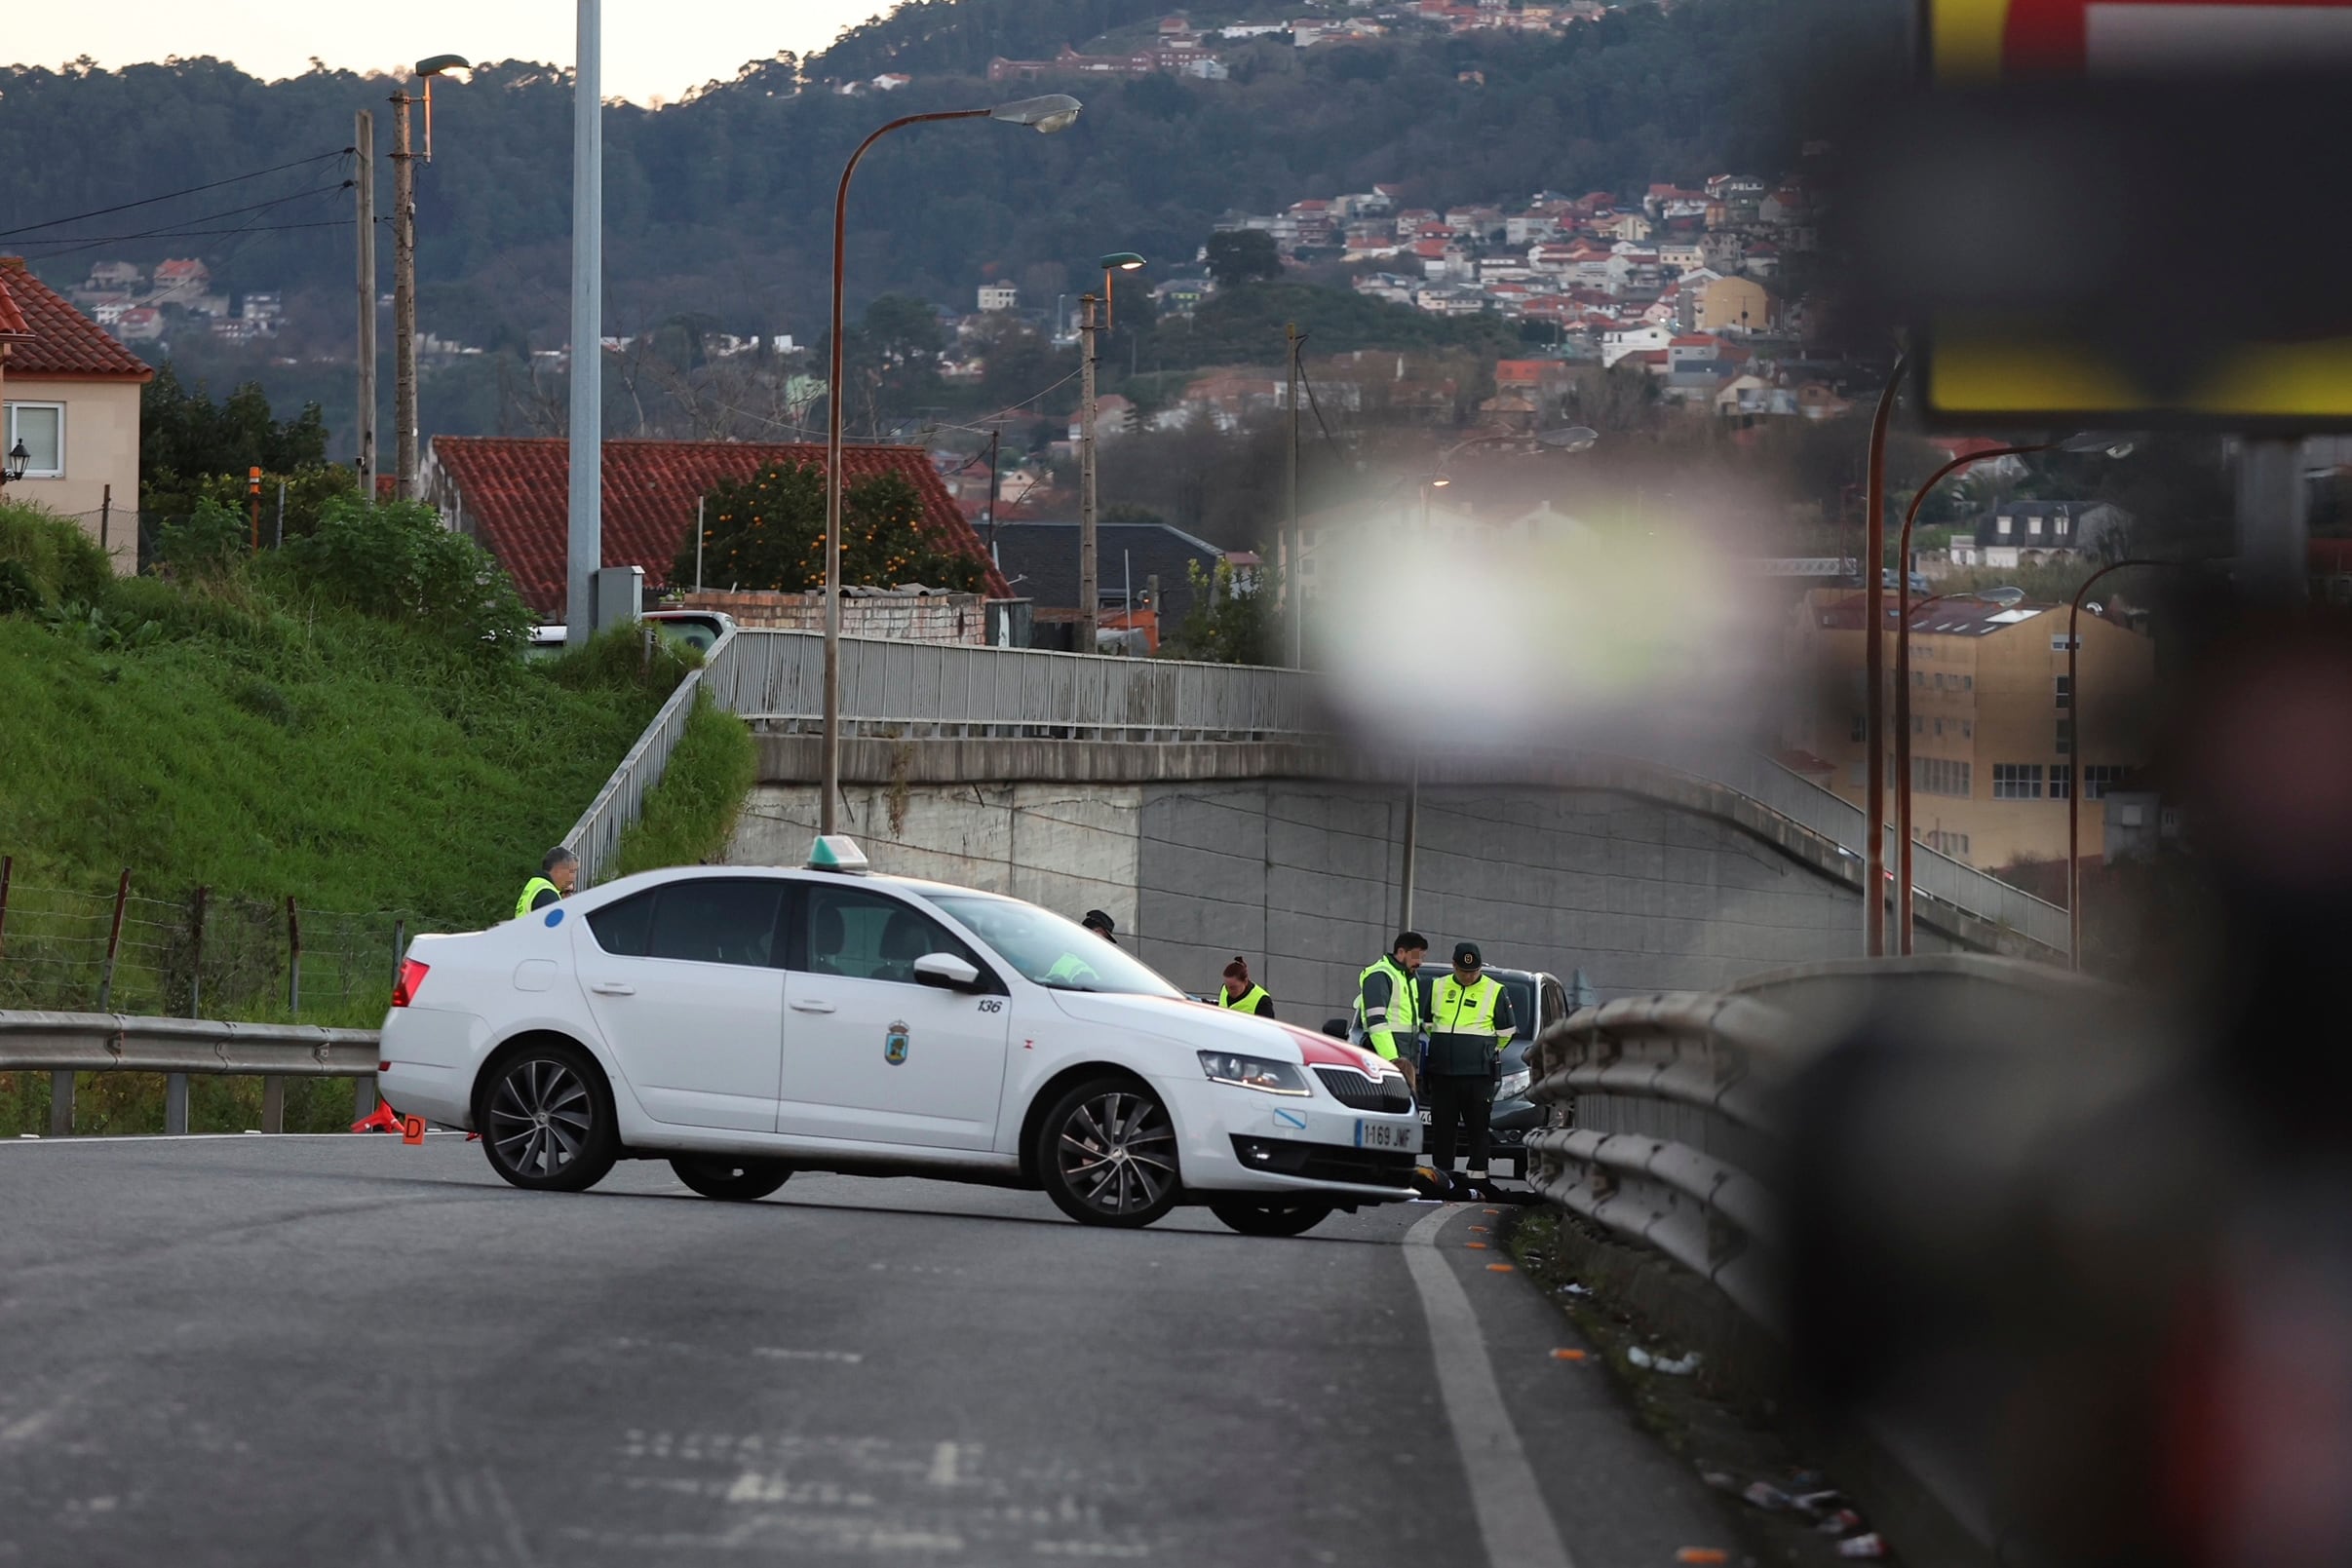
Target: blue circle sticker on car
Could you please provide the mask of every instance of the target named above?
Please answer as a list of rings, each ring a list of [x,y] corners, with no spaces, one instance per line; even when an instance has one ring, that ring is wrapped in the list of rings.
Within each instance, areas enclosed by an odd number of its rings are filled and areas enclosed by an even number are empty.
[[[551,929],[560,924],[564,917],[564,911],[559,907],[550,908],[545,920],[545,925]]]

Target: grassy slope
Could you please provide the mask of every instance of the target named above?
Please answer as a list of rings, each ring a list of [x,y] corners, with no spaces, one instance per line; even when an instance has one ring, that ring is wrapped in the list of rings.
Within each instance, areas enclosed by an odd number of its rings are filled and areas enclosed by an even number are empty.
[[[0,618],[0,709],[8,738],[0,749],[0,851],[17,855],[19,878],[102,889],[128,864],[140,891],[175,897],[199,882],[228,893],[345,910],[411,910],[445,921],[482,922],[503,912],[541,853],[567,829],[659,704],[655,693],[565,690],[542,669],[453,663],[423,634],[346,611],[296,616],[258,603],[250,610],[193,604],[176,607],[172,639],[127,652],[92,650],[20,618]],[[141,608],[163,607],[168,589],[142,583]]]
[[[305,1020],[369,1026],[380,1017],[393,910],[421,925],[475,927],[503,916],[538,857],[566,830],[657,708],[675,669],[638,683],[633,649],[594,649],[570,666],[487,665],[458,656],[426,633],[344,610],[293,610],[236,587],[203,594],[145,580],[117,585],[107,614],[128,624],[156,620],[165,635],[144,646],[101,650],[21,616],[0,616],[0,851],[17,859],[8,935],[18,975],[39,975],[42,889],[110,894],[120,868],[133,867],[135,893],[181,902],[148,911],[169,921],[199,882],[214,890],[206,949],[207,1014],[265,1015],[281,1010],[227,996],[225,966],[283,962],[278,929],[232,918],[231,900],[298,899],[305,912]],[[662,790],[633,851],[642,864],[713,855],[723,842],[751,766],[749,734],[715,710],[688,729],[675,785]],[[140,1075],[86,1075],[76,1104],[80,1130],[153,1130],[160,1126],[161,1081]],[[216,1079],[194,1082],[193,1122],[199,1131],[258,1126],[258,1081]],[[288,1128],[325,1130],[349,1119],[350,1088],[339,1081],[289,1081]],[[0,1135],[46,1128],[47,1074],[0,1074]],[[128,951],[115,1005],[148,1010],[162,983]],[[362,945],[347,991],[328,993],[336,940]],[[87,975],[76,970],[73,1005],[86,1006]],[[367,919],[338,923],[328,911],[366,912]]]

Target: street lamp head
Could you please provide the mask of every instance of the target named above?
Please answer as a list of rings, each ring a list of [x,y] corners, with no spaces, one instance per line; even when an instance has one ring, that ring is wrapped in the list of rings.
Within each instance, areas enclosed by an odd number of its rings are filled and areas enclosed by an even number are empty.
[[[1538,433],[1535,438],[1539,444],[1548,448],[1572,453],[1582,452],[1590,449],[1600,440],[1599,433],[1591,428],[1578,426],[1550,429]]]
[[[414,69],[417,76],[428,77],[451,70],[471,69],[471,62],[464,57],[452,54],[445,54],[427,57],[416,62]]]
[[[1142,268],[1146,264],[1144,256],[1132,251],[1122,251],[1107,254],[1101,257],[1099,263],[1104,269],[1135,270]]]
[[[2136,443],[2131,436],[2112,432],[2085,432],[2064,439],[2057,443],[2058,449],[2066,453],[2082,455],[2102,455],[2111,459],[2119,459],[2129,456],[2135,449]]]
[[[1449,475],[1439,473],[1429,478],[1426,481],[1427,485],[1432,488],[1441,488],[1448,486],[1452,482]]]
[[[1082,106],[1079,100],[1067,95],[1056,94],[1002,104],[989,111],[989,117],[1000,122],[1031,127],[1044,134],[1058,133],[1069,127],[1079,116]]]
[[[30,453],[20,438],[6,454],[6,466],[0,473],[5,475],[5,482],[14,482],[21,479],[28,468]]]

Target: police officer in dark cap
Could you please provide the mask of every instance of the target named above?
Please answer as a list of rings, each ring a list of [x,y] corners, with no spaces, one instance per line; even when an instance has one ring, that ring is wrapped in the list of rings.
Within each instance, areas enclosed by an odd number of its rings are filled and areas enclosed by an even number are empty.
[[[1473,1194],[1484,1197],[1488,1184],[1489,1115],[1503,1050],[1517,1028],[1508,991],[1483,970],[1483,956],[1476,942],[1461,941],[1454,948],[1452,972],[1437,979],[1431,993],[1426,1064],[1422,1077],[1422,1093],[1432,1112],[1428,1159],[1439,1179],[1451,1187],[1457,1129],[1466,1129],[1468,1146],[1465,1177]]]
[[[1099,909],[1089,909],[1081,920],[1082,926],[1115,945],[1114,923],[1109,913]]]

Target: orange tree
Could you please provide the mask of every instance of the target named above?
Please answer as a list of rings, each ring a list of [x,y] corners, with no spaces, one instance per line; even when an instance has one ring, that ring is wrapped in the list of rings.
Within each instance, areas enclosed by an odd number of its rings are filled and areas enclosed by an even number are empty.
[[[795,592],[822,587],[825,561],[825,481],[820,466],[769,464],[746,479],[722,481],[713,488],[705,505],[701,577],[706,586]],[[985,570],[978,558],[945,550],[924,526],[921,498],[903,475],[885,474],[844,489],[842,568],[844,584],[889,587],[907,583],[976,592],[983,590]],[[673,583],[692,583],[695,576],[695,540],[689,532],[673,566]]]

